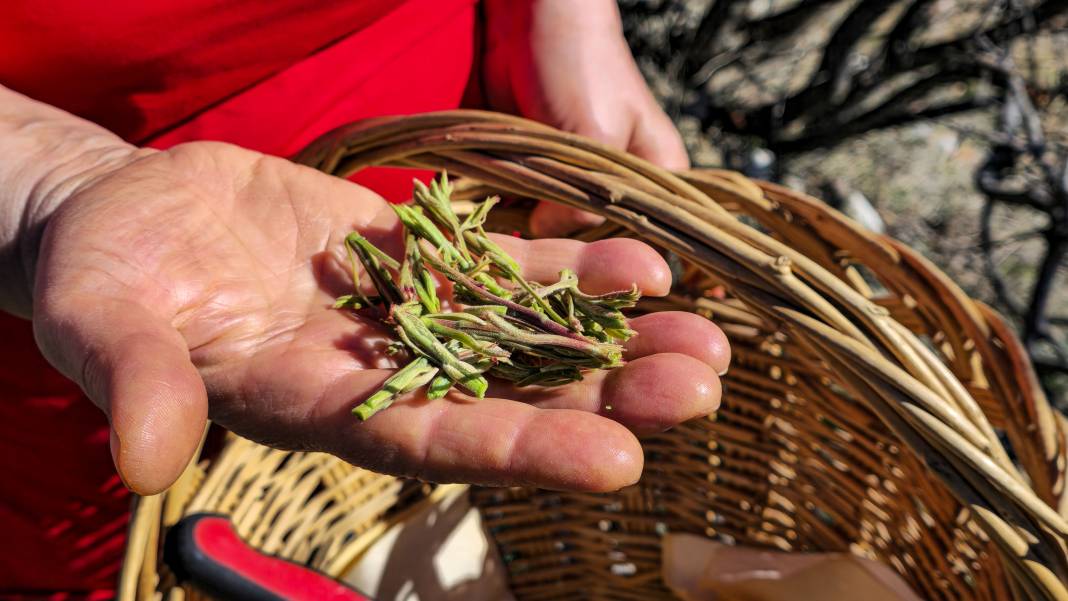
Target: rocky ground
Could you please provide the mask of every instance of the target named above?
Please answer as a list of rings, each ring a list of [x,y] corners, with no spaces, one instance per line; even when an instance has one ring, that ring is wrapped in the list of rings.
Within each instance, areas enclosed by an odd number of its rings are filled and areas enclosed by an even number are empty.
[[[881,219],[886,232],[921,251],[974,296],[1004,311],[1005,307],[993,290],[979,247],[980,214],[984,199],[975,186],[975,173],[988,152],[988,136],[995,126],[996,106],[897,127],[866,132],[831,147],[779,157],[776,177],[785,184],[818,197],[860,195],[877,211],[879,218],[866,220],[877,228]],[[708,0],[681,3],[626,0],[622,2],[627,30],[644,73],[685,137],[695,165],[738,167],[741,158],[760,157],[760,141],[729,136],[713,127],[702,129],[692,110],[682,109],[692,102],[695,92],[679,85],[664,64],[663,57],[654,57],[657,39],[666,39],[702,15]],[[992,256],[1010,291],[1025,303],[1044,249],[1041,239],[1027,234],[1046,223],[1046,216],[1025,210],[999,210],[994,217],[994,239],[1000,241]],[[1064,265],[1056,282],[1051,315],[1068,315],[1068,265]],[[1055,136],[1068,132],[1068,108],[1062,101],[1046,110]],[[1065,385],[1054,378],[1052,384],[1060,405],[1068,404]],[[671,8],[657,13],[655,6]],[[768,1],[751,4],[774,4]]]

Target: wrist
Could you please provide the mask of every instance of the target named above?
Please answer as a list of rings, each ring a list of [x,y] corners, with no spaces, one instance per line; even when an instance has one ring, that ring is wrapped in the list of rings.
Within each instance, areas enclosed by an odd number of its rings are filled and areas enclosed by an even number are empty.
[[[481,91],[489,108],[521,114],[517,88],[527,84],[539,67],[538,60],[550,50],[567,47],[573,58],[579,59],[592,48],[617,45],[622,52],[629,52],[624,39],[620,14],[615,0],[585,0],[578,2],[571,0],[482,0],[484,41],[481,59]]]
[[[570,34],[622,36],[622,24],[616,0],[584,0],[578,3],[573,0],[483,0],[484,12],[489,39],[519,35],[523,36],[549,34]]]
[[[0,284],[0,309],[22,317],[30,317],[34,277],[41,238],[51,216],[68,198],[93,181],[136,159],[142,152],[105,129],[61,111],[0,87]]]

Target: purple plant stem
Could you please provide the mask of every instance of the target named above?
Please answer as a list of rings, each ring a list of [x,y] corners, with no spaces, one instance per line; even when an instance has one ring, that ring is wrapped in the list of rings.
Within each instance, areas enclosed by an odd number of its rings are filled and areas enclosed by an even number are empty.
[[[486,289],[483,285],[434,257],[427,255],[426,259],[437,269],[458,283],[463,285],[469,289],[477,296],[491,303],[505,306],[517,318],[550,333],[584,342],[589,342],[585,337],[572,331],[553,321],[548,317],[512,301],[498,297]]]

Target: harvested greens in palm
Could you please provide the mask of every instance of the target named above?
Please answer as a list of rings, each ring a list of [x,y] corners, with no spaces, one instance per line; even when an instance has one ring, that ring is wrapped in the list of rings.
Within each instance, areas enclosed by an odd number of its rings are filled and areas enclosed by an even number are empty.
[[[561,271],[557,282],[549,284],[531,283],[522,277],[518,263],[488,237],[483,226],[498,197],[488,198],[462,220],[452,209],[450,185],[445,174],[428,187],[416,180],[413,205],[393,206],[403,226],[404,256],[399,262],[355,232],[345,239],[357,292],[339,298],[334,306],[377,317],[394,328],[398,341],[391,348],[406,351],[413,359],[385,382],[383,386],[352,411],[363,420],[390,405],[400,395],[425,387],[429,398],[441,398],[455,385],[481,399],[488,388],[487,375],[525,385],[556,386],[582,379],[584,370],[612,368],[622,365],[622,343],[634,334],[621,310],[634,306],[640,296],[637,288],[600,295],[583,294],[574,271]],[[453,302],[447,308],[437,296],[436,282],[440,276],[453,285]],[[358,292],[361,265],[378,292],[371,298]]]

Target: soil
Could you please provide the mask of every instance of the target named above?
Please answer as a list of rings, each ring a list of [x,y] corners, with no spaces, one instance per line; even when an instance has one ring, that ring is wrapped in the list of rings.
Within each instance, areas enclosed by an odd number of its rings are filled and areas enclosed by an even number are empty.
[[[995,293],[979,247],[980,215],[985,197],[975,188],[976,171],[987,156],[989,137],[996,127],[997,106],[891,128],[874,130],[847,139],[834,146],[780,157],[768,175],[795,189],[823,198],[830,184],[836,189],[862,193],[879,214],[888,233],[920,251],[975,297],[1008,314],[1008,306]],[[717,96],[715,87],[729,80],[709,80],[706,90],[689,89],[674,77],[670,57],[672,40],[698,23],[710,4],[709,0],[621,0],[625,28],[640,67],[654,91],[683,134],[695,166],[753,168],[755,152],[760,153],[761,141],[725,134],[715,126],[702,128],[694,112],[694,98],[705,98],[710,102],[743,103],[753,100],[755,92],[729,98]],[[1049,222],[1047,216],[1029,209],[997,209],[993,215],[993,236],[997,246],[991,257],[1016,303],[1025,306],[1046,246],[1040,237],[1028,234]],[[1057,57],[1059,48],[1068,47],[1068,32],[1031,43],[1027,58],[1043,83],[1068,82],[1068,68]],[[794,61],[761,66],[763,80],[793,85],[813,60],[802,51]],[[1052,143],[1068,142],[1068,104],[1062,99],[1043,108]],[[1062,265],[1052,297],[1050,316],[1068,316],[1068,265]],[[1065,382],[1052,378],[1048,384],[1058,406],[1068,406]],[[772,0],[743,1],[750,11],[771,10]],[[826,17],[828,24],[836,18],[831,10]]]

